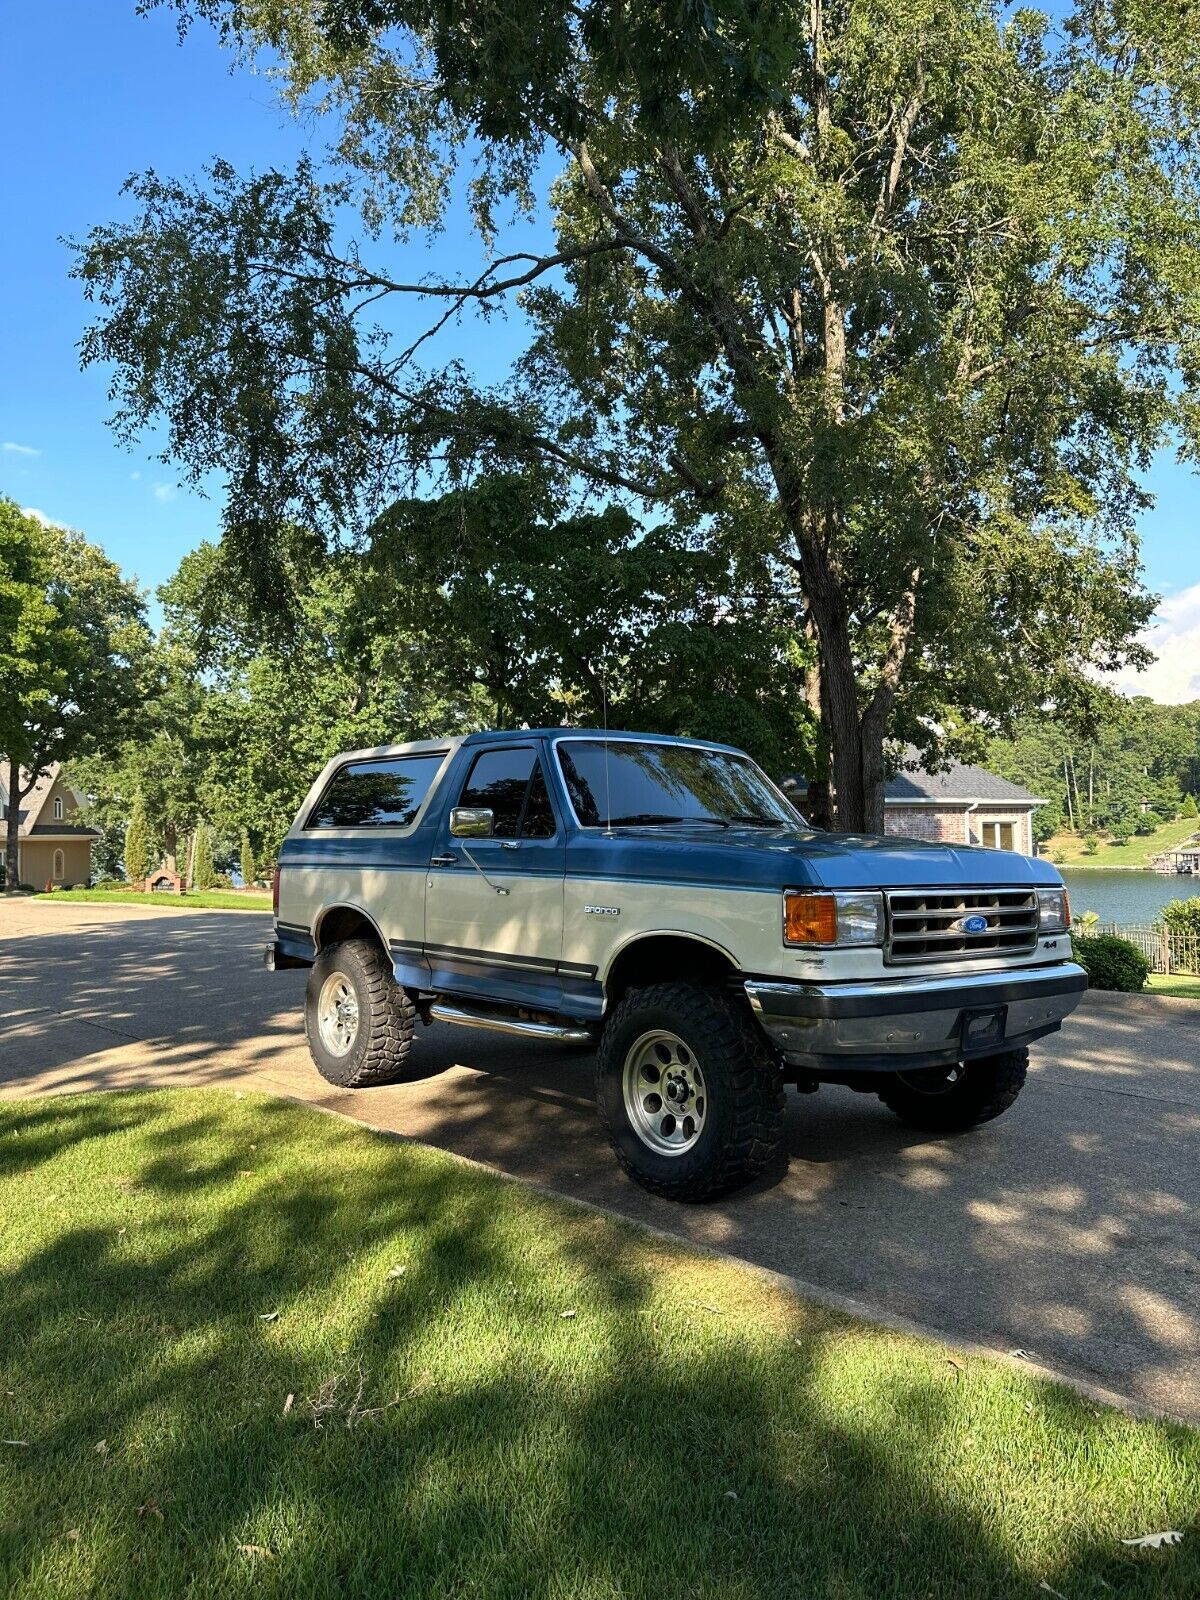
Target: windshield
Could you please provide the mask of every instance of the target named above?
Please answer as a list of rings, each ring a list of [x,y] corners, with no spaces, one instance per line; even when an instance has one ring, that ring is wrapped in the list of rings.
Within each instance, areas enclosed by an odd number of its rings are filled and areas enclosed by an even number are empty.
[[[714,825],[795,826],[802,820],[774,789],[756,766],[745,756],[675,744],[573,739],[559,742],[556,748],[572,804],[579,821],[586,826],[633,824],[662,825],[687,821]]]

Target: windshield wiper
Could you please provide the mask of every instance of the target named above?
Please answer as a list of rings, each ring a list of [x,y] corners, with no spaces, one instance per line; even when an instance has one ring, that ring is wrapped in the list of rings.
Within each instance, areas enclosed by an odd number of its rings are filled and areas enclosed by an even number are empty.
[[[763,826],[778,828],[789,826],[788,820],[759,813],[748,813],[735,815],[729,819],[729,823]]]
[[[630,825],[668,825],[682,823],[704,823],[727,828],[731,825],[727,820],[718,817],[646,812],[619,816],[609,819],[609,826]]]

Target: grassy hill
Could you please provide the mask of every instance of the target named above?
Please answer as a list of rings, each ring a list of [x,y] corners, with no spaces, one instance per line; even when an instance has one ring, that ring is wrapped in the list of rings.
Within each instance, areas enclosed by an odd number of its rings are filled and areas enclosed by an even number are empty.
[[[1078,834],[1062,833],[1053,836],[1042,848],[1042,853],[1061,864],[1103,867],[1147,868],[1153,856],[1177,847],[1200,830],[1200,822],[1194,817],[1160,825],[1152,835],[1135,836],[1122,845],[1102,837],[1097,851],[1093,856],[1085,853],[1082,839]]]

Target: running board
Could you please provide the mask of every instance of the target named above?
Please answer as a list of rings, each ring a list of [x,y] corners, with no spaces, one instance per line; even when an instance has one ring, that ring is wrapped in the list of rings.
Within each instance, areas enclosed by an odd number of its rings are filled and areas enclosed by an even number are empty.
[[[585,1027],[522,1019],[505,1014],[450,1005],[435,1001],[429,1005],[428,1014],[431,1020],[438,1020],[475,1028],[563,1043],[588,1043],[595,1037],[593,1031]]]

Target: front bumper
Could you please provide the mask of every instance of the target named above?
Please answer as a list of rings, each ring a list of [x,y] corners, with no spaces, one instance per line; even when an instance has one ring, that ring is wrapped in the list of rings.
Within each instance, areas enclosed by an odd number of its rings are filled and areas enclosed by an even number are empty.
[[[1057,1029],[1079,1002],[1088,985],[1085,971],[1073,962],[956,976],[949,978],[912,977],[832,984],[750,979],[744,984],[747,996],[763,1032],[788,1064],[834,1075],[859,1071],[904,1071],[919,1065],[942,1065],[1017,1048]]]

